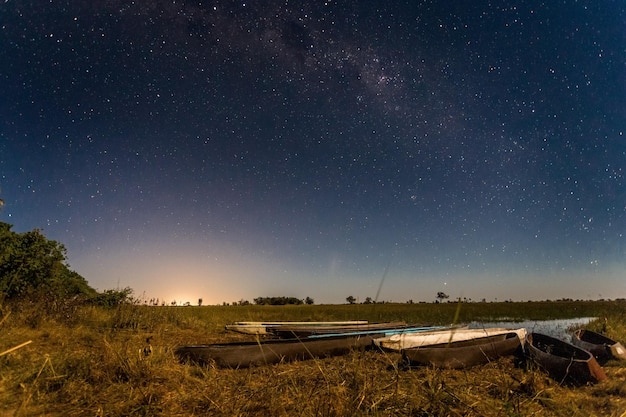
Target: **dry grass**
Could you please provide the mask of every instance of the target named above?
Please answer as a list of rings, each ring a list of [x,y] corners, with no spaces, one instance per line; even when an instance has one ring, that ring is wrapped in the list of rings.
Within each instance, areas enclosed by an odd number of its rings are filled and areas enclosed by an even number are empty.
[[[241,319],[292,320],[366,319],[373,320],[403,319],[407,321],[441,324],[455,316],[455,305],[389,305],[372,306],[222,307],[183,308],[128,306],[115,310],[103,310],[87,307],[76,308],[71,317],[35,317],[37,310],[14,312],[0,324],[0,352],[31,339],[33,343],[0,357],[0,416],[208,416],[556,416],[623,416],[626,409],[626,370],[621,362],[612,361],[605,366],[609,380],[600,384],[576,388],[562,387],[538,371],[515,366],[511,357],[487,365],[466,370],[437,370],[428,367],[404,370],[398,367],[399,355],[373,351],[357,352],[341,357],[320,359],[240,370],[219,369],[179,364],[172,351],[179,344],[239,340],[245,337],[223,332],[223,324]],[[622,303],[571,303],[552,306],[563,319],[562,311],[570,311],[570,317],[593,315],[607,318],[592,324],[618,339],[626,340],[626,305]],[[543,318],[555,318],[544,303],[505,303],[462,305],[461,320],[486,319],[504,316],[521,318],[524,310],[543,312]],[[149,336],[153,352],[148,357],[142,353]]]

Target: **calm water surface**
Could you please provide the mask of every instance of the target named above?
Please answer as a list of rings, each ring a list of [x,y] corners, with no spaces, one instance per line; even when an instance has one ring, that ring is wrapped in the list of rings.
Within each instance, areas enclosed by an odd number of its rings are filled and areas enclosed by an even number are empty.
[[[491,328],[495,327],[512,328],[518,328],[525,327],[528,333],[533,332],[545,334],[550,336],[569,341],[571,337],[571,332],[576,329],[584,326],[597,318],[593,317],[580,317],[582,318],[535,321],[505,321],[483,322],[474,321],[469,324],[469,328]]]

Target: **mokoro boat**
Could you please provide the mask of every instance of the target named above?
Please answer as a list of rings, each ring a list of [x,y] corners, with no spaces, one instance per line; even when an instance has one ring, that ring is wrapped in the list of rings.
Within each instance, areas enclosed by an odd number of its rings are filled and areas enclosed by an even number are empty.
[[[396,334],[374,340],[374,344],[385,350],[394,351],[400,351],[404,349],[408,349],[424,347],[446,343],[451,343],[498,335],[506,334],[513,332],[517,334],[521,344],[523,345],[527,330],[523,328],[517,329],[492,328],[470,329],[463,327],[428,332]]]
[[[550,377],[562,384],[573,385],[583,385],[589,382],[597,382],[607,379],[605,372],[590,352],[567,342],[539,333],[529,333],[526,338],[526,352],[528,357],[541,369],[548,373]]]
[[[412,327],[404,322],[388,322],[384,323],[371,323],[352,325],[304,325],[293,325],[267,326],[267,332],[272,334],[280,338],[298,338],[309,337],[315,335],[333,334],[344,333],[358,332],[374,330],[401,329]]]
[[[401,351],[405,363],[412,365],[431,365],[440,368],[459,369],[487,363],[502,357],[516,354],[522,355],[522,345],[519,336],[516,332],[511,332],[447,343],[443,343],[421,347],[405,349]]]
[[[355,333],[349,333],[337,335],[317,335],[312,337],[300,339],[279,339],[250,342],[184,346],[176,348],[174,354],[183,362],[189,362],[201,364],[214,364],[219,367],[244,368],[252,366],[308,359],[316,357],[326,357],[342,355],[354,349],[364,349],[372,346],[372,340],[378,337],[383,337],[396,330],[371,330]],[[422,331],[433,330],[432,326],[424,328],[412,328],[410,331]],[[407,328],[401,331],[409,331]]]
[[[580,329],[575,331],[572,337],[572,344],[573,344],[592,353],[596,359],[601,365],[610,359],[617,359],[626,360],[626,349],[622,344],[603,335],[589,330]]]
[[[421,326],[419,327],[407,327],[379,329],[370,330],[352,331],[344,333],[322,334],[317,334],[306,337],[305,339],[310,339],[340,336],[349,336],[376,334],[375,339],[386,337],[397,334],[427,332],[445,328],[445,326]]]
[[[368,324],[368,320],[355,320],[351,321],[322,321],[314,322],[292,321],[284,321],[264,322],[260,321],[256,322],[252,321],[242,321],[224,326],[226,330],[233,331],[244,334],[263,335],[268,334],[268,327],[276,328],[282,326],[336,326],[359,325],[364,325]]]
[[[201,364],[215,363],[217,367],[246,368],[252,366],[270,364],[298,360],[304,360],[316,357],[328,357],[346,354],[353,349],[364,349],[372,344],[373,335],[346,337],[340,336],[310,340],[291,339],[287,340],[271,340],[254,342],[232,343],[189,346],[183,346],[175,349],[175,355],[185,362],[191,362]]]

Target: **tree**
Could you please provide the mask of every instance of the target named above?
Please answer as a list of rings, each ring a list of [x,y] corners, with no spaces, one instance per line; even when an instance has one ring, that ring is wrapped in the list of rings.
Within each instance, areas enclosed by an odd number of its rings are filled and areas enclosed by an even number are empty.
[[[43,296],[50,298],[60,299],[73,297],[79,295],[94,296],[97,292],[88,285],[86,280],[76,272],[70,270],[66,260],[66,248],[58,242],[47,239],[38,228],[25,233],[12,232],[10,224],[0,222],[0,291],[7,300],[14,299],[24,299]]]
[[[347,297],[346,300],[349,304],[355,304],[356,300],[355,297],[354,297],[350,295],[350,296]]]
[[[260,305],[298,305],[303,304],[302,300],[295,297],[287,297],[282,296],[278,297],[258,297],[253,300],[255,304]]]
[[[314,303],[314,299],[310,297],[307,296],[305,299],[305,304],[309,305],[313,305]]]
[[[365,302],[364,300],[363,304],[372,304],[373,302],[372,298],[370,297],[366,297]]]
[[[198,306],[202,306],[203,300],[204,299],[200,298],[198,300]]]
[[[441,291],[438,291],[436,299],[437,297],[438,302],[443,302],[443,300],[449,298],[449,295],[448,295]]]

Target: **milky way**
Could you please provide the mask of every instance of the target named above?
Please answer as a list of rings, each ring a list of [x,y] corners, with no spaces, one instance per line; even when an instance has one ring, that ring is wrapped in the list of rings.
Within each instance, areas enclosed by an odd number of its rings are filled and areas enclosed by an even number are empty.
[[[70,266],[100,290],[125,285],[148,297],[217,303],[261,296],[311,296],[318,302],[344,302],[347,296],[374,297],[382,277],[381,300],[432,300],[440,289],[455,297],[478,299],[612,298],[626,296],[626,138],[626,24],[626,10],[621,3],[517,1],[503,6],[481,1],[453,5],[443,1],[399,2],[300,2],[110,1],[92,3],[7,1],[0,10],[1,33],[0,62],[0,197],[5,201],[0,220],[13,224],[16,232],[38,228],[68,248]]]

